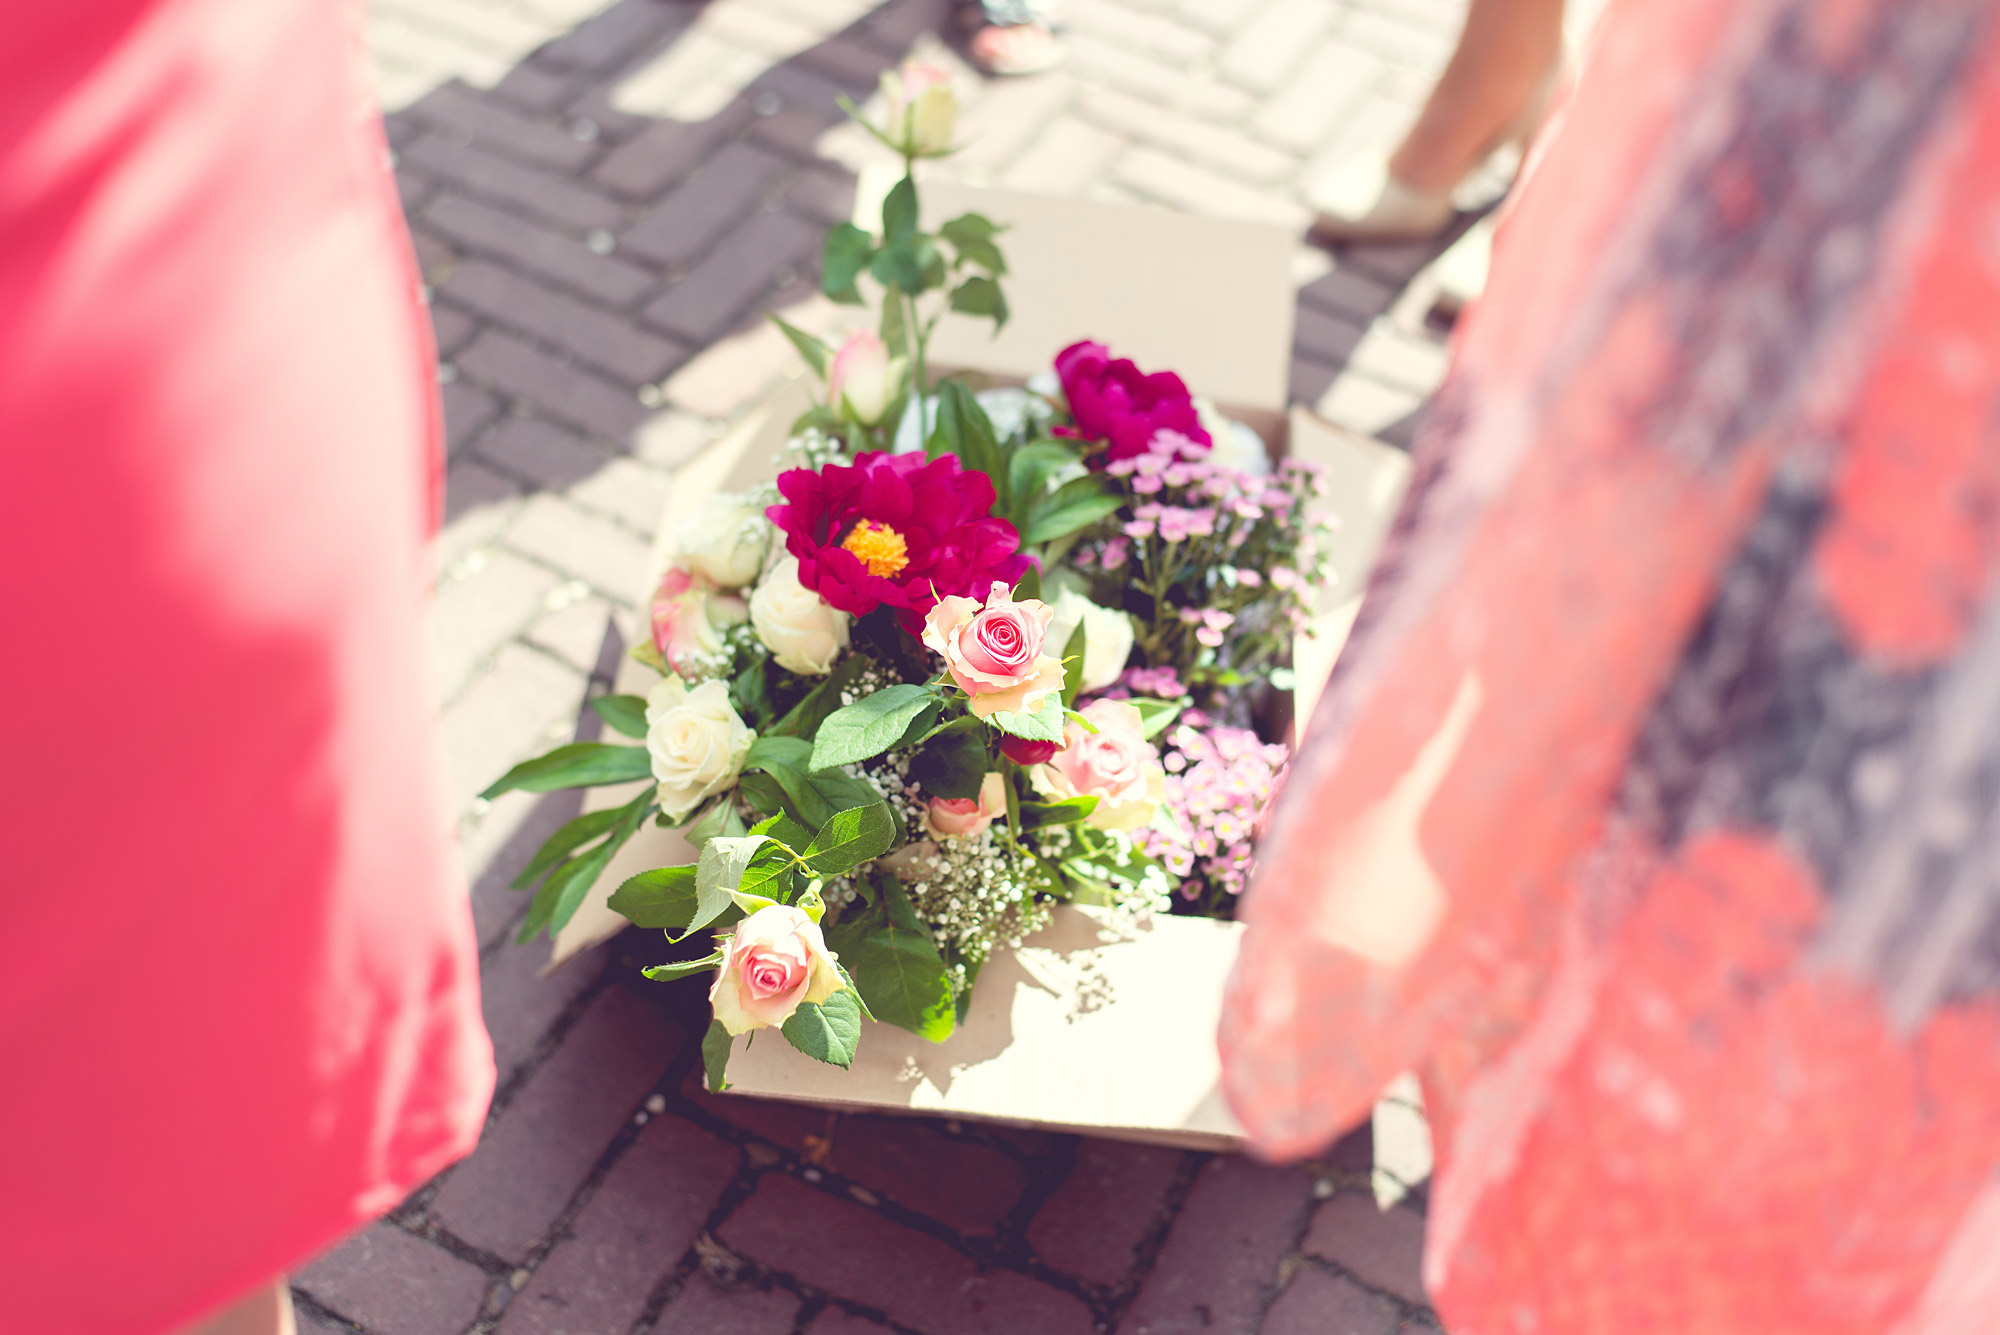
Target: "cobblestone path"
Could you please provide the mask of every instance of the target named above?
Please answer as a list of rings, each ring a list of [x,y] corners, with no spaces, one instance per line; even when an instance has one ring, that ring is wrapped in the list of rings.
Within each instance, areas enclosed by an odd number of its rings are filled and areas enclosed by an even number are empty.
[[[1419,1114],[1392,1098],[1378,1113],[1382,1154],[1364,1127],[1317,1164],[1278,1170],[1241,1159],[926,1120],[833,1115],[700,1092],[695,1045],[705,1020],[700,988],[640,980],[629,936],[540,981],[547,948],[513,948],[510,929],[526,903],[504,886],[547,832],[576,811],[574,797],[512,794],[487,807],[472,795],[514,761],[576,733],[586,695],[603,687],[633,629],[650,534],[675,471],[782,373],[787,350],[761,311],[824,327],[832,312],[813,292],[817,236],[846,212],[870,143],[834,107],[916,49],[963,68],[937,38],[952,16],[943,0],[615,0],[374,0],[368,35],[436,325],[451,456],[436,608],[437,682],[484,960],[485,1005],[502,1077],[486,1137],[473,1157],[295,1277],[302,1329],[396,1335],[671,1332],[697,1335],[1262,1332],[1271,1335],[1371,1335],[1436,1329],[1418,1275],[1424,1193],[1377,1169],[1373,1186],[1415,1190],[1381,1213],[1370,1180],[1377,1158],[1417,1179],[1426,1163]],[[1316,182],[1343,159],[1393,138],[1450,50],[1457,0],[1068,0],[1068,65],[1030,80],[962,83],[967,151],[932,172],[970,182],[1303,224]],[[1338,260],[1301,248],[1292,394],[1343,425],[1401,444],[1443,368],[1443,345],[1423,325],[1425,247],[1393,247]]]

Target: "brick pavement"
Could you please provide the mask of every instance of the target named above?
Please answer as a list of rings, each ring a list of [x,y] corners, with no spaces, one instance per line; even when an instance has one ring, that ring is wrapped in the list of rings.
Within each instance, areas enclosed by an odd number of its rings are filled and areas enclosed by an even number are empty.
[[[925,1120],[845,1116],[705,1094],[697,1081],[700,987],[645,983],[626,940],[538,980],[545,949],[515,949],[510,929],[526,905],[504,885],[544,835],[577,809],[574,794],[477,802],[475,792],[517,758],[594,726],[581,703],[605,685],[631,632],[650,530],[675,473],[783,371],[787,351],[760,312],[827,327],[833,312],[812,293],[818,232],[849,209],[855,171],[878,151],[834,109],[836,93],[866,99],[879,73],[916,49],[940,55],[947,0],[375,0],[368,35],[437,332],[450,454],[436,606],[436,674],[502,1082],[479,1152],[295,1278],[303,1330],[403,1335],[510,1332],[859,1335],[863,1332],[1379,1332],[1434,1330],[1418,1276],[1423,1188],[1383,1214],[1370,1189],[1427,1171],[1419,1115],[1391,1102],[1379,1157],[1365,1127],[1316,1164],[1278,1170],[1227,1157]],[[1068,0],[1070,62],[1049,76],[983,85],[961,67],[966,151],[932,174],[1023,189],[1302,223],[1317,181],[1347,156],[1393,138],[1448,52],[1459,0]],[[1419,273],[1436,249],[1397,246],[1335,259],[1301,248],[1292,393],[1347,426],[1403,444],[1443,365]]]

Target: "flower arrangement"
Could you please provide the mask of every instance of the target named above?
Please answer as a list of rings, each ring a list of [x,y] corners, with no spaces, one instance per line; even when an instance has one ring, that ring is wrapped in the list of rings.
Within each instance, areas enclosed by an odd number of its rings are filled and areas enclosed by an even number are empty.
[[[904,157],[905,174],[884,202],[879,235],[845,223],[828,233],[821,281],[835,301],[864,306],[862,275],[880,290],[878,318],[834,346],[779,321],[826,391],[796,426],[774,484],[707,505],[677,532],[679,555],[651,600],[649,640],[634,653],[661,674],[646,695],[607,695],[592,702],[607,726],[631,741],[568,744],[513,768],[485,794],[648,781],[625,805],[579,816],[553,834],[515,883],[535,892],[521,939],[562,928],[621,846],[648,820],[683,830],[699,859],[634,875],[610,895],[613,910],[678,942],[714,932],[707,955],[646,970],[657,980],[709,972],[714,1021],[703,1047],[711,1087],[721,1088],[734,1039],[767,1028],[822,1062],[851,1064],[867,1017],[943,1041],[963,1018],[983,963],[1045,923],[1051,905],[1075,901],[1133,917],[1165,911],[1227,915],[1249,872],[1260,815],[1284,769],[1286,749],[1254,731],[1258,701],[1286,685],[1288,646],[1327,575],[1306,503],[1322,485],[1309,467],[1271,464],[1256,436],[1197,399],[1171,371],[1145,372],[1095,342],[1076,342],[1030,387],[983,390],[928,376],[927,341],[944,309],[1005,322],[1001,229],[975,213],[920,230],[914,162],[947,151],[956,106],[935,72],[911,66],[883,78],[888,121],[869,128]]]

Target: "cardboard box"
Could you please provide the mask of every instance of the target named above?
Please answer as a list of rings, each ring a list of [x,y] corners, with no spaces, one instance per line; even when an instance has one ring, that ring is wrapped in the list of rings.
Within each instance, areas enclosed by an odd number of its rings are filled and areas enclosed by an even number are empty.
[[[1368,566],[1407,481],[1406,457],[1285,405],[1294,299],[1290,274],[1295,238],[1281,229],[1129,207],[939,185],[923,187],[926,225],[974,209],[1005,225],[1013,319],[997,339],[987,323],[948,315],[938,328],[932,364],[1014,382],[1048,367],[1058,349],[1080,338],[1096,338],[1149,369],[1173,369],[1195,390],[1258,429],[1276,453],[1291,452],[1327,465],[1342,525],[1333,556],[1341,579],[1321,604],[1318,639],[1298,644],[1299,717],[1305,717],[1353,619]],[[1240,927],[1212,920],[1158,916],[1144,929],[1116,933],[1101,912],[1061,905],[1046,929],[985,965],[965,1023],[945,1044],[933,1044],[888,1025],[868,1025],[853,1070],[812,1062],[775,1035],[736,1049],[729,1072],[736,1093],[876,1111],[910,1111],[1205,1148],[1234,1147],[1240,1132],[1220,1098],[1214,1030]],[[672,559],[674,528],[709,496],[768,480],[793,422],[813,401],[814,385],[801,372],[678,472],[662,519],[642,604]],[[649,826],[623,848],[557,941],[551,968],[627,926],[604,902],[622,880],[647,868],[694,861],[696,853],[678,834]],[[628,661],[616,689],[644,694],[654,674]],[[618,805],[639,788],[594,792],[591,807]],[[878,198],[890,181],[864,177],[861,196]]]

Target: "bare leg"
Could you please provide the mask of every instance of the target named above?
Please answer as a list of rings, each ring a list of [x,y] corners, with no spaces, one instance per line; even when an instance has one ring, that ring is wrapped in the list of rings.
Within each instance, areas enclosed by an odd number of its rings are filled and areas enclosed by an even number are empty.
[[[193,1327],[186,1328],[180,1335],[296,1335],[296,1326],[288,1287],[284,1278],[280,1277],[269,1285],[250,1294],[230,1308]]]
[[[1561,59],[1564,0],[1470,0],[1465,24],[1453,55],[1430,95],[1422,112],[1389,161],[1390,174],[1409,186],[1427,192],[1449,191],[1485,156],[1541,95]]]

